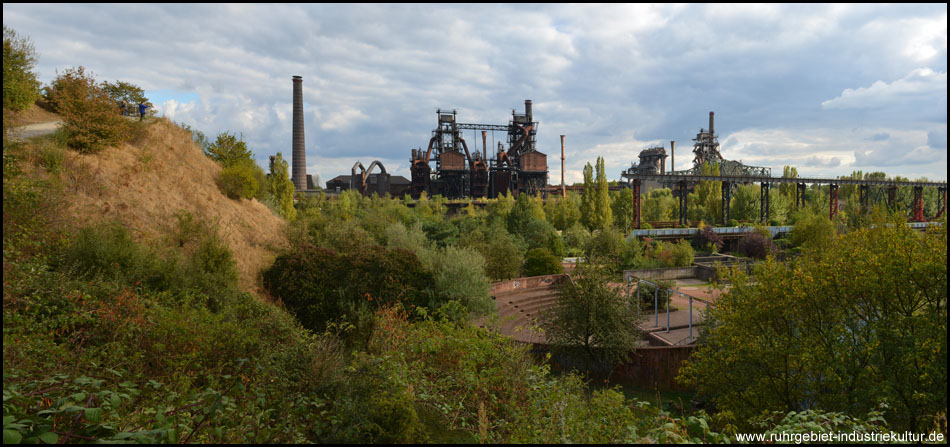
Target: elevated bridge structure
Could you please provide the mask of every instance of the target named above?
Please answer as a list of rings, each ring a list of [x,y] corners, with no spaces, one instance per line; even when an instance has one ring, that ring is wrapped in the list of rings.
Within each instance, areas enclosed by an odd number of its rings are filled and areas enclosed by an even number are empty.
[[[922,222],[926,220],[923,214],[923,187],[936,187],[942,204],[936,218],[942,217],[946,208],[946,182],[919,182],[886,180],[785,177],[776,177],[752,175],[711,175],[685,171],[660,173],[625,173],[624,177],[633,191],[635,228],[641,228],[641,187],[643,182],[652,181],[674,185],[674,195],[678,197],[679,213],[679,224],[687,225],[688,197],[688,190],[691,185],[703,181],[714,181],[721,182],[722,198],[722,226],[729,222],[729,209],[733,187],[739,184],[760,184],[760,220],[767,223],[769,219],[769,192],[772,185],[796,183],[795,207],[799,208],[805,206],[805,192],[808,184],[828,185],[829,195],[829,218],[834,219],[838,211],[838,189],[840,185],[859,185],[859,199],[862,207],[868,207],[870,199],[870,186],[887,187],[887,202],[889,206],[896,203],[897,187],[913,187],[912,220],[916,222]]]

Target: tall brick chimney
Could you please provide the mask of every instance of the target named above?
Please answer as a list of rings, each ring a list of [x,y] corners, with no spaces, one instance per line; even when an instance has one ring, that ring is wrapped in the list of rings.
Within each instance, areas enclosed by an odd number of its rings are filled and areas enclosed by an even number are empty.
[[[305,154],[304,121],[302,91],[302,77],[298,76],[293,76],[293,111],[292,144],[292,173],[291,177],[297,191],[302,191],[307,189],[307,180]]]

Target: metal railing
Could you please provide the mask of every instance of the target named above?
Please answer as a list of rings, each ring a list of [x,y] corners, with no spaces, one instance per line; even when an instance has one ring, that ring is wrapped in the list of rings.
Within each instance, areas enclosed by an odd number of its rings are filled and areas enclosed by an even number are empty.
[[[626,286],[628,290],[627,309],[629,312],[629,301],[630,303],[629,288],[632,280],[636,280],[637,284],[637,294],[636,299],[637,311],[637,315],[642,315],[640,305],[641,301],[640,298],[641,284],[646,283],[654,287],[654,314],[655,320],[654,327],[659,328],[659,315],[658,311],[659,307],[658,299],[661,289],[666,289],[666,333],[670,333],[670,302],[673,294],[678,294],[688,298],[689,316],[688,324],[689,332],[689,343],[694,342],[693,331],[693,300],[695,299],[706,304],[705,305],[707,313],[711,304],[709,301],[693,296],[648,280],[642,279],[630,275],[625,277]]]

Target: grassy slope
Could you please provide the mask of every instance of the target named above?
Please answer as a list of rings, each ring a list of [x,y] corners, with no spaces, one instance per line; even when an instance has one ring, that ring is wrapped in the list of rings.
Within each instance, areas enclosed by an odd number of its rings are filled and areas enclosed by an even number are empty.
[[[200,220],[215,222],[222,238],[235,255],[241,289],[259,293],[259,271],[272,261],[277,250],[287,244],[284,235],[285,221],[273,214],[266,206],[255,200],[232,200],[222,194],[214,182],[222,167],[205,156],[187,132],[165,118],[153,120],[135,145],[124,144],[106,149],[98,153],[85,155],[68,150],[64,157],[61,177],[66,207],[60,212],[73,226],[78,227],[106,219],[116,219],[128,228],[139,242],[155,244],[175,226],[177,214],[184,210]],[[31,173],[37,176],[45,175],[37,169]]]

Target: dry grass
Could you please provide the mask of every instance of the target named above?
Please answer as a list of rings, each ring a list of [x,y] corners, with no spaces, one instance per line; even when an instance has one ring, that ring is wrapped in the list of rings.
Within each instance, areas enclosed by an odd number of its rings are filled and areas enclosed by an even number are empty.
[[[4,121],[9,120],[9,126],[19,126],[56,121],[61,119],[58,115],[47,110],[34,103],[27,109],[21,112],[15,112],[4,109]]]
[[[149,125],[140,147],[125,144],[105,149],[95,154],[84,155],[69,151],[64,162],[63,184],[69,203],[62,213],[72,219],[77,227],[107,219],[115,219],[123,223],[141,243],[161,244],[161,237],[171,231],[177,223],[176,214],[182,211],[190,213],[197,219],[211,222],[217,226],[219,234],[234,253],[242,289],[261,295],[259,272],[273,261],[277,251],[287,244],[284,234],[285,222],[256,200],[230,200],[218,190],[214,180],[222,168],[205,156],[192,141],[189,134],[164,118]]]

